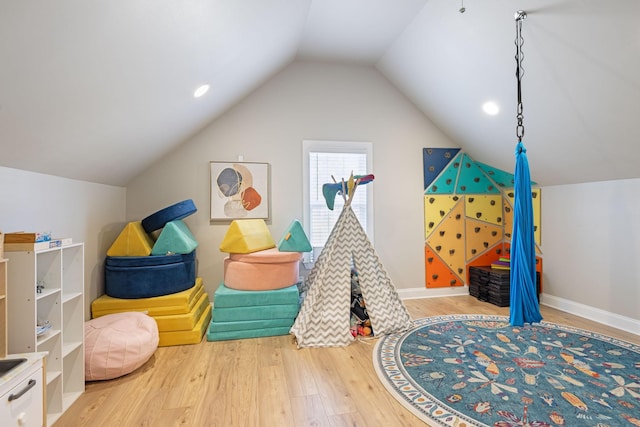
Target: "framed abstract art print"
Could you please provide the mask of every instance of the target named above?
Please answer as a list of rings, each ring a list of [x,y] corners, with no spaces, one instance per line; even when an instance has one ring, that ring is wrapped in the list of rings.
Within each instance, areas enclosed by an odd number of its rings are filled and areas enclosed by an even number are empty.
[[[238,219],[270,219],[270,167],[269,163],[245,162],[226,162],[210,161],[211,202],[210,215],[210,221],[224,221]]]

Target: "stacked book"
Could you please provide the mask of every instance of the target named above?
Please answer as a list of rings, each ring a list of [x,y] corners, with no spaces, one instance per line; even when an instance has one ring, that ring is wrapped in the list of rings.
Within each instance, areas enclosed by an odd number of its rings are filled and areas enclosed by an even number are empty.
[[[498,259],[498,260],[491,263],[491,268],[495,269],[506,270],[510,270],[510,257],[508,256],[503,256]]]

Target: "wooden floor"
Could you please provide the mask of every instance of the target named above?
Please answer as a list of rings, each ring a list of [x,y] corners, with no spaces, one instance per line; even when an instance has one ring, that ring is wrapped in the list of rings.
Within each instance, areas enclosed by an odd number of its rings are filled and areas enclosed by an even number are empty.
[[[222,426],[227,427],[336,426],[421,426],[425,425],[393,398],[378,379],[371,362],[375,340],[359,341],[345,348],[297,349],[292,336],[273,337],[219,342],[203,342],[197,345],[158,348],[154,356],[142,367],[133,373],[115,380],[87,383],[86,391],[57,422],[54,426],[119,426]],[[508,314],[508,309],[481,302],[469,295],[404,301],[414,319],[432,315],[453,314]],[[553,309],[543,306],[541,310],[544,320],[599,332],[639,344],[640,337]]]

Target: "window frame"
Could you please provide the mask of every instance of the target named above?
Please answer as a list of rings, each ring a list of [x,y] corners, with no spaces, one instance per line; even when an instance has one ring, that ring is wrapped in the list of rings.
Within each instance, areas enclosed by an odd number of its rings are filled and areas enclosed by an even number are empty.
[[[314,152],[335,153],[353,153],[366,155],[366,173],[372,173],[373,165],[373,144],[369,142],[343,141],[317,140],[303,140],[302,146],[303,168],[303,228],[311,241],[310,226],[310,179],[309,175],[310,169],[310,153]],[[374,237],[373,193],[372,185],[364,185],[356,190],[359,191],[366,191],[367,202],[366,203],[366,216],[367,226],[365,231],[369,239],[373,245]],[[309,260],[313,255],[306,253],[304,259]],[[336,177],[336,179],[345,178],[349,177]]]

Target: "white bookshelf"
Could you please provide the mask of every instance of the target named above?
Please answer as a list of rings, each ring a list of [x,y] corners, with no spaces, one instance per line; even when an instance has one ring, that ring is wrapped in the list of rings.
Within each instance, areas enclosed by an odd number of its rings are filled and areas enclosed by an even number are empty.
[[[30,251],[5,252],[5,257],[10,260],[11,267],[8,271],[8,292],[12,296],[7,308],[8,320],[8,349],[10,353],[47,352],[46,363],[46,401],[47,425],[52,425],[62,414],[84,391],[84,247],[83,242],[66,246]],[[39,337],[36,332],[37,323],[47,321],[52,325],[49,330]],[[40,292],[36,289],[38,284],[44,285]]]

